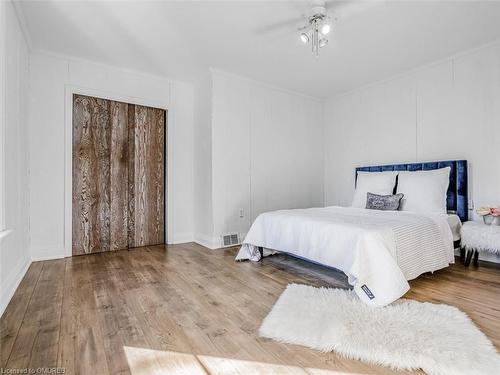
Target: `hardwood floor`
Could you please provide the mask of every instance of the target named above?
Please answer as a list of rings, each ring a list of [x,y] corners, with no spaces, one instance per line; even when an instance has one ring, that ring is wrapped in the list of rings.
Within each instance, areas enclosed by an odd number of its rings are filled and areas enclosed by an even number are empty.
[[[0,368],[15,368],[64,367],[66,374],[153,374],[157,373],[190,374],[277,373],[294,374],[371,374],[402,373],[298,346],[280,344],[257,336],[258,327],[288,283],[292,282],[347,287],[346,277],[339,272],[282,255],[271,257],[260,263],[234,261],[235,249],[213,251],[191,243],[171,246],[156,246],[33,263],[1,319],[1,349]],[[413,281],[407,298],[454,305],[466,312],[498,348],[500,344],[500,269],[483,265],[467,269],[458,264],[431,275],[424,275]]]

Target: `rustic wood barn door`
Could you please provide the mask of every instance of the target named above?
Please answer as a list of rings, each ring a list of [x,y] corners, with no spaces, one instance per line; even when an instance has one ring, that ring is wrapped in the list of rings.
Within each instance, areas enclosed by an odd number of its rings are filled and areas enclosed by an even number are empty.
[[[72,252],[76,255],[164,243],[165,211],[165,152],[166,114],[164,110],[80,95],[73,95],[73,147]]]

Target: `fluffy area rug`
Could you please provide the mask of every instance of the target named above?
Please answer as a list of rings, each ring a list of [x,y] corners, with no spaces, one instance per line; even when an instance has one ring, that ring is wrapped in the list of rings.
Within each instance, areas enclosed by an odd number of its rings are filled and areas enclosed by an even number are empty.
[[[272,310],[264,320],[259,332],[261,336],[285,343],[298,344],[325,352],[333,351],[344,357],[404,370],[421,369],[429,374],[444,375],[456,374],[471,375],[500,374],[500,356],[492,343],[474,324],[467,315],[456,308],[449,305],[426,303],[402,299],[384,307],[371,307],[362,302],[353,291],[340,289],[318,288],[304,285],[290,284],[277,301]]]

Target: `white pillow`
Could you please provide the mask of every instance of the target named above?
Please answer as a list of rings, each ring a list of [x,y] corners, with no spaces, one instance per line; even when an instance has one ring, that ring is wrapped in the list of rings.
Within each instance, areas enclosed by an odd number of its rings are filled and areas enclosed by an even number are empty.
[[[422,213],[446,213],[447,209],[446,198],[449,181],[450,167],[440,169],[423,171],[399,171],[397,193],[403,193],[404,197],[401,203],[401,210],[406,211],[410,211]]]
[[[380,195],[392,195],[398,173],[397,171],[374,172],[365,172],[359,171],[357,175],[356,187],[352,203],[352,207],[361,208],[366,208],[367,194],[368,192]]]

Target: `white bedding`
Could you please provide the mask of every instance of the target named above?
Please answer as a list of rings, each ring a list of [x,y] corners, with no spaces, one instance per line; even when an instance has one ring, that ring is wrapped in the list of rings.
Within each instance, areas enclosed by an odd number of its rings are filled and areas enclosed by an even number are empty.
[[[341,207],[320,208],[285,210],[270,212],[259,215],[252,225],[235,260],[249,259],[255,261],[261,260],[258,247],[284,252],[339,269],[345,273],[358,296],[367,303],[377,306],[389,304],[404,295],[409,289],[408,281],[425,272],[431,272],[445,267],[454,262],[453,239],[446,213],[428,215],[397,211],[383,211]]]
[[[451,230],[452,231],[453,241],[457,241],[461,239],[461,231],[462,223],[459,217],[455,214],[448,214],[447,216],[447,220]]]

